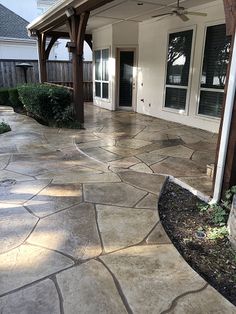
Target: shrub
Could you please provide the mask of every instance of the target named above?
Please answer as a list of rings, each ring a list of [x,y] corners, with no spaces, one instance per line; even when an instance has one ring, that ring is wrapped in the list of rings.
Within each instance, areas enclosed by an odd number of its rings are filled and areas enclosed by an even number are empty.
[[[23,104],[28,113],[32,115],[36,118],[49,125],[56,125],[60,122],[65,122],[72,118],[68,113],[69,112],[68,108],[70,107],[71,103],[71,97],[69,91],[62,87],[52,86],[44,84],[25,84],[17,88],[18,90],[20,100]]]
[[[4,88],[0,88],[0,105],[9,105],[9,96],[8,89]]]
[[[15,112],[16,111],[21,111],[19,112],[23,111],[24,107],[22,103],[19,98],[19,94],[17,88],[12,88],[8,90],[9,95],[9,99],[10,103],[12,106]]]
[[[1,122],[0,123],[0,134],[10,131],[11,131],[11,129],[9,125],[3,121]]]

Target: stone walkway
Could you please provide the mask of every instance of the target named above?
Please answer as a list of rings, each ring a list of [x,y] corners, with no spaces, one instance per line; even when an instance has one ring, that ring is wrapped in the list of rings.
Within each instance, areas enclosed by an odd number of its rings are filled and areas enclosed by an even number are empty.
[[[110,112],[86,105],[86,130],[61,130],[48,128],[39,124],[30,118],[13,113],[10,109],[1,108],[0,117],[9,122],[12,128],[11,132],[0,135],[0,266],[0,314],[23,314],[132,313],[235,313],[235,308],[189,267],[170,242],[160,223],[157,208],[158,197],[166,178],[163,174],[170,174],[207,193],[211,184],[205,177],[206,164],[212,161],[214,154],[216,135],[165,121],[137,114],[124,112]]]

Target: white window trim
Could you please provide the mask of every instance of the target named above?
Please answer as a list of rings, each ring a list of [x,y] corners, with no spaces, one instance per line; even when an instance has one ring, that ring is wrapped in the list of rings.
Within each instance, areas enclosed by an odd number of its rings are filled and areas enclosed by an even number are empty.
[[[198,82],[198,87],[197,102],[195,107],[196,109],[195,113],[195,117],[199,118],[203,118],[207,120],[211,120],[220,121],[221,119],[221,117],[216,117],[208,115],[206,115],[198,113],[199,112],[200,100],[200,95],[201,91],[211,91],[220,92],[224,93],[224,89],[206,88],[201,87],[201,82],[203,66],[204,56],[205,49],[206,39],[207,28],[212,26],[216,26],[221,24],[225,24],[225,20],[224,19],[220,19],[220,20],[205,23],[204,31],[204,35],[202,47],[201,59],[201,63]]]
[[[98,48],[94,49],[93,54],[93,60],[94,74],[93,72],[94,80],[94,89],[93,94],[94,92],[94,99],[107,102],[110,102],[110,81],[109,68],[108,71],[108,81],[102,80],[96,80],[95,77],[96,73],[95,75],[95,53],[96,51],[100,51],[101,55],[100,60],[102,60],[102,50],[108,50],[108,62],[109,62],[111,50],[110,47],[104,47],[102,48]],[[101,96],[102,94],[102,83],[107,83],[108,85],[108,98],[104,98],[102,97],[96,96],[96,82],[100,83],[101,85]]]
[[[162,111],[170,112],[175,114],[188,116],[189,114],[190,101],[192,77],[193,73],[193,65],[194,53],[196,37],[196,30],[197,26],[196,25],[192,25],[187,27],[174,29],[169,30],[167,34],[166,52],[165,67],[164,85],[163,94]],[[166,84],[167,74],[167,61],[169,45],[169,38],[170,34],[187,31],[189,30],[193,30],[192,39],[191,54],[190,59],[189,74],[188,85],[186,86],[176,85],[172,85]],[[165,107],[166,91],[166,87],[185,89],[187,90],[186,96],[185,109],[185,110],[181,109],[177,109]]]

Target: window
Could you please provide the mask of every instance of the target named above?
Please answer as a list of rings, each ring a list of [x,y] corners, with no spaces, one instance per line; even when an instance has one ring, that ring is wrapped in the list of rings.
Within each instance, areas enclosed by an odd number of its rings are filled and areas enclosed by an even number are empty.
[[[109,80],[108,67],[109,53],[109,49],[102,49],[104,50],[99,50],[95,51],[95,96],[100,98],[107,99],[108,99],[109,94],[108,89],[109,91]]]
[[[186,102],[189,80],[189,75],[191,56],[193,30],[181,31],[183,32],[171,33],[169,36],[168,50],[167,61],[167,71],[165,93],[165,107],[180,110],[185,110],[186,106]]]
[[[220,117],[221,113],[223,99],[223,95],[226,78],[227,65],[229,61],[230,41],[229,37],[226,37],[226,28],[225,24],[218,25],[207,27],[206,35],[204,56],[201,79],[200,96],[199,106],[198,110],[198,114],[206,115],[213,117]]]

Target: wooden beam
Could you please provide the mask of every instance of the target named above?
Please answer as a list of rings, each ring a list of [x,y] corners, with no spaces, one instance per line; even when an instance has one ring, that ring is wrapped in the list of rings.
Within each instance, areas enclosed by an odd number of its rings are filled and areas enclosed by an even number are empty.
[[[46,61],[46,36],[44,33],[40,33],[36,36],[38,36],[38,44],[39,62],[39,79],[41,83],[43,83],[47,81]]]
[[[67,27],[68,27],[68,31],[70,35],[71,42],[68,43],[69,50],[72,54],[72,64],[73,86],[73,96],[75,119],[82,124],[84,123],[84,108],[83,85],[83,51],[86,27],[89,16],[89,12],[85,12],[79,15],[75,14],[68,18]]]
[[[75,9],[76,13],[76,14],[80,14],[87,11],[88,12],[89,12],[98,8],[106,4],[115,1],[113,0],[88,0],[80,5],[79,7]]]
[[[56,36],[52,36],[54,37],[51,37],[51,39],[47,47],[45,52],[45,56],[46,60],[48,60],[50,53],[51,50],[53,46],[58,39],[60,37]]]
[[[235,0],[224,0],[224,7],[226,23],[226,31],[228,36],[232,36],[234,33],[236,26],[236,4]]]
[[[57,37],[59,40],[59,38],[64,39],[69,39],[70,37],[69,33],[67,32],[66,32],[50,31],[46,33],[48,37]]]
[[[229,137],[224,174],[221,194],[223,195],[226,190],[230,187],[236,184],[236,96],[234,102],[234,107],[232,115],[231,126]],[[222,127],[224,115],[226,97],[227,93],[229,76],[231,66],[233,41],[235,37],[236,25],[236,5],[235,0],[224,0],[224,5],[226,21],[226,29],[227,35],[232,37],[230,58],[227,70],[227,77],[226,81],[225,90],[224,100],[222,108],[222,114],[217,145],[216,154],[215,169],[218,162],[218,156],[219,152],[220,142],[222,131]]]

